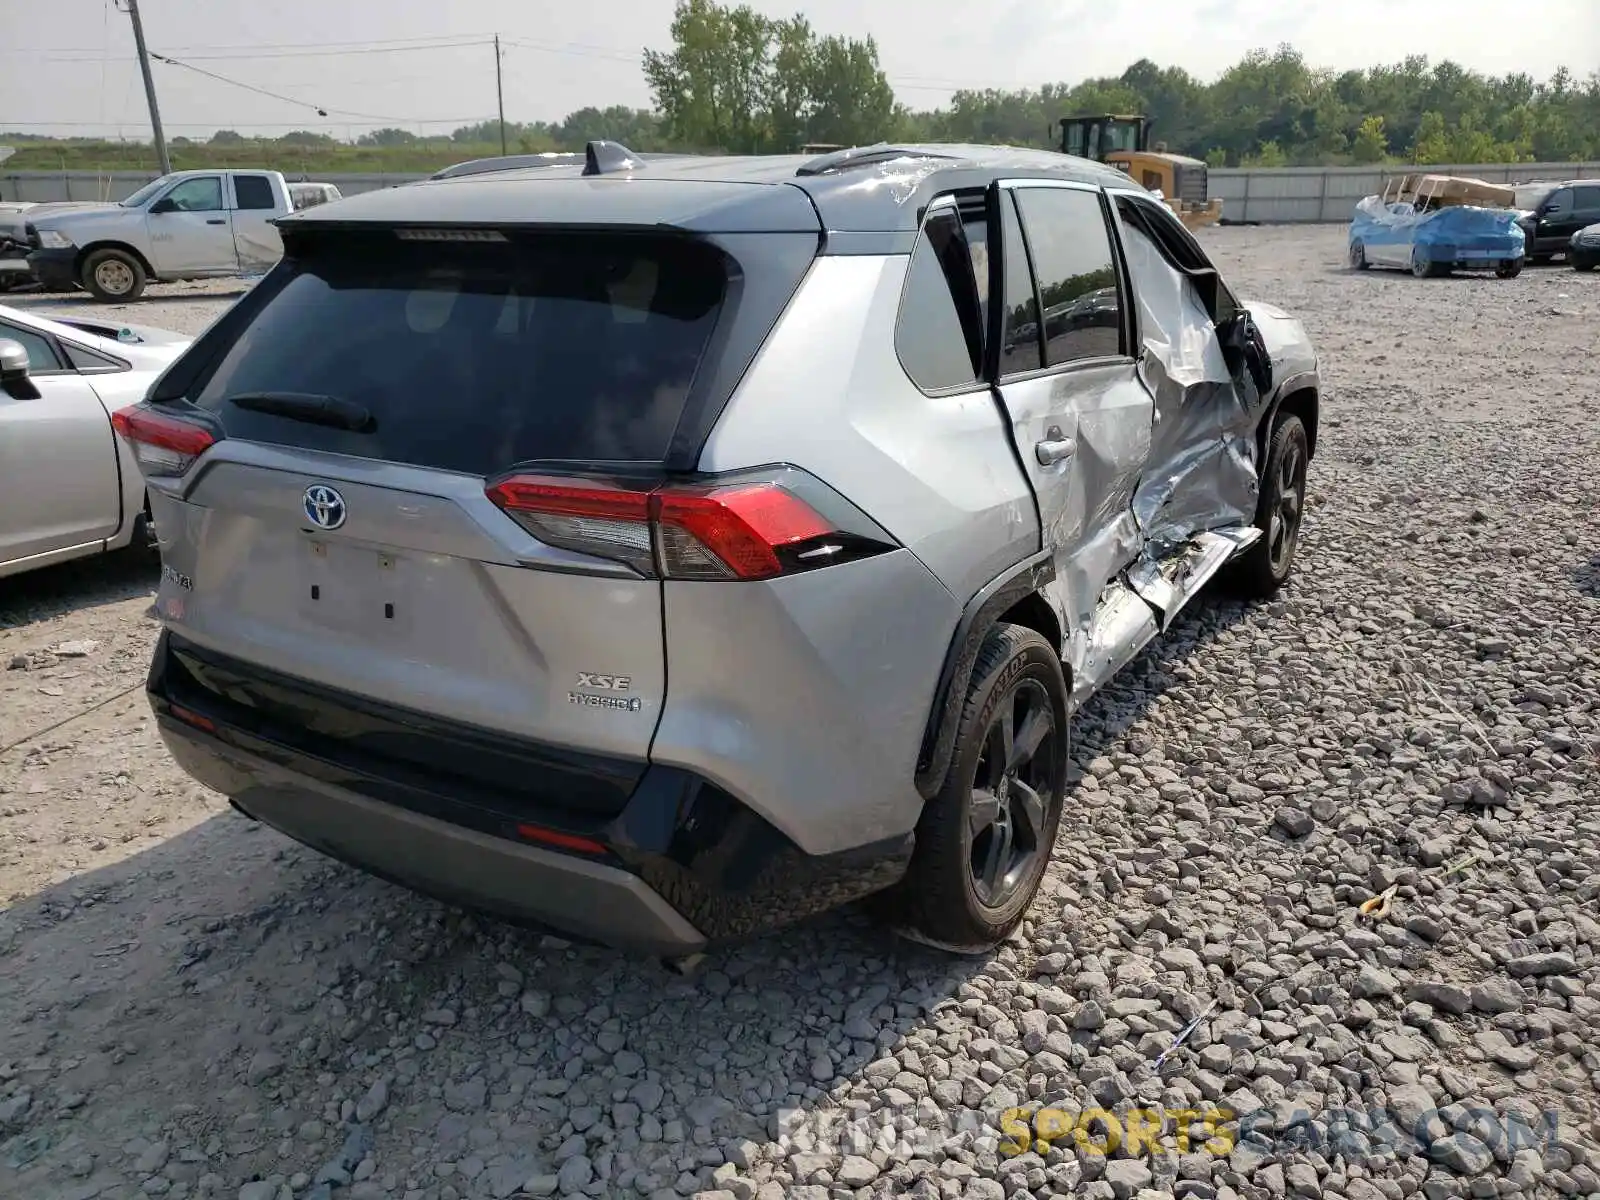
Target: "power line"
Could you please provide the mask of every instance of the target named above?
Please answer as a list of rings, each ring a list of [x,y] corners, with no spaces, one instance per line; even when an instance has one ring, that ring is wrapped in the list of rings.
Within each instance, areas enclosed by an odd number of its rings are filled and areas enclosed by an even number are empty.
[[[478,115],[467,117],[417,119],[411,118],[376,118],[368,120],[336,120],[297,122],[278,121],[262,122],[163,122],[165,128],[213,130],[220,128],[243,129],[283,129],[287,127],[306,130],[393,126],[461,126],[495,122],[493,116]],[[110,125],[118,129],[126,122],[20,121],[5,118],[0,120],[0,132],[38,128],[103,129]]]
[[[263,43],[220,45],[171,45],[168,50],[193,58],[196,53],[222,52],[305,51],[344,48],[380,52],[386,48],[399,48],[426,43],[443,45],[458,41],[481,44],[494,36],[492,32],[440,35],[418,38],[376,39],[362,39],[350,41],[322,41],[307,43]],[[97,49],[92,47],[0,47],[0,53],[23,54],[77,53],[93,53]]]
[[[152,53],[151,57],[161,62],[186,69],[223,83],[287,103],[312,109],[320,116],[327,117],[333,114],[370,120],[400,124],[408,123],[406,118],[358,112],[353,110],[329,109],[311,102],[278,93],[219,74],[163,54]]]

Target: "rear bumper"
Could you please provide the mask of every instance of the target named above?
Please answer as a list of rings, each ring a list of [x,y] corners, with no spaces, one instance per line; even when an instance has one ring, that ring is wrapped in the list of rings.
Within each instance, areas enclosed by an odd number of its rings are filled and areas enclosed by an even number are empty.
[[[483,777],[450,772],[450,762],[430,773],[414,756],[391,763],[368,747],[315,738],[309,725],[291,726],[278,715],[332,702],[300,683],[185,644],[164,631],[157,646],[147,691],[162,736],[180,767],[250,816],[323,853],[445,901],[613,947],[653,954],[681,955],[717,943],[766,932],[885,888],[903,876],[912,849],[911,834],[833,854],[808,855],[750,807],[692,772],[672,767],[603,762],[594,768],[606,777],[580,808],[555,807],[538,788],[482,787]],[[370,729],[372,703],[350,700]],[[561,767],[561,785],[572,787],[570,762]],[[609,812],[598,797],[619,796]],[[618,780],[636,780],[619,795]]]
[[[77,252],[74,248],[36,249],[27,256],[27,264],[36,279],[47,288],[67,289],[76,285],[77,281],[75,268]]]
[[[228,796],[240,811],[325,854],[442,900],[587,939],[648,953],[679,955],[699,950],[708,939],[635,875],[579,857],[488,835],[385,803],[288,771],[167,716],[160,719],[161,735],[180,766],[194,778]]]

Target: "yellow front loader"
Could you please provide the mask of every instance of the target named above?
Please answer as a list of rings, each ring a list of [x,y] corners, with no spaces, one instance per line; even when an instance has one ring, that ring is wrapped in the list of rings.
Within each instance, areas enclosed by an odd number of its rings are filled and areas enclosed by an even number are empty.
[[[1067,154],[1093,159],[1120,169],[1145,188],[1159,193],[1165,204],[1191,229],[1217,224],[1222,216],[1222,199],[1209,197],[1207,164],[1200,160],[1166,152],[1159,142],[1155,151],[1148,148],[1149,121],[1144,115],[1099,114],[1070,116],[1060,120],[1060,149]]]

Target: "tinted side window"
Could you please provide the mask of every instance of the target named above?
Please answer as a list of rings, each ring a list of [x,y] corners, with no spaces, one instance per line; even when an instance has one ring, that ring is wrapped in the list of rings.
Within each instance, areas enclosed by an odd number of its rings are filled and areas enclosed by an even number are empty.
[[[1546,201],[1546,211],[1553,213],[1565,213],[1571,211],[1573,206],[1574,194],[1572,188],[1562,188],[1552,193]]]
[[[1038,283],[1046,341],[1046,364],[1052,366],[1121,354],[1122,314],[1110,238],[1098,193],[1073,189],[1044,187],[1018,189],[1016,195]]]
[[[1037,298],[1034,289],[1034,280],[1012,195],[1008,194],[1002,200],[1001,207],[1004,250],[1005,318],[1000,357],[1000,372],[1002,376],[1038,369],[1042,366]]]
[[[976,352],[978,294],[972,272],[972,254],[966,242],[960,216],[953,207],[930,214],[911,256],[895,332],[895,348],[906,373],[920,388],[930,391],[975,383],[978,377],[980,357]]]
[[[1585,215],[1600,213],[1600,185],[1590,185],[1575,188],[1575,212]]]
[[[183,181],[174,187],[164,198],[179,211],[196,212],[221,211],[223,207],[220,177],[200,177]]]
[[[271,210],[276,206],[270,181],[265,176],[253,175],[239,175],[234,177],[234,183],[238,210]]]
[[[48,339],[39,334],[10,325],[0,325],[0,339],[9,339],[17,342],[25,348],[28,354],[30,372],[48,372],[61,370],[61,364]]]

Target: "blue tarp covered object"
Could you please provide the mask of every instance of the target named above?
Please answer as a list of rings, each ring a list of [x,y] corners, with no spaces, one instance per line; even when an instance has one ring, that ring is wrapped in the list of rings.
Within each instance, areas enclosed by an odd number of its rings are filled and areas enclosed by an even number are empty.
[[[1515,210],[1452,205],[1418,213],[1409,202],[1384,204],[1379,196],[1370,196],[1357,205],[1348,234],[1353,256],[1358,243],[1368,264],[1407,268],[1419,262],[1446,268],[1488,268],[1522,259],[1526,240]]]

